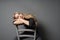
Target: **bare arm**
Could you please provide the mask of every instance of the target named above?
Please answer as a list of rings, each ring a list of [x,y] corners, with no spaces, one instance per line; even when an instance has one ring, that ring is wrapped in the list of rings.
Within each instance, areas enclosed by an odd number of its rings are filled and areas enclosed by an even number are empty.
[[[22,19],[23,23],[29,26],[29,21]]]
[[[19,19],[15,19],[14,22],[15,25],[23,24],[23,22]]]

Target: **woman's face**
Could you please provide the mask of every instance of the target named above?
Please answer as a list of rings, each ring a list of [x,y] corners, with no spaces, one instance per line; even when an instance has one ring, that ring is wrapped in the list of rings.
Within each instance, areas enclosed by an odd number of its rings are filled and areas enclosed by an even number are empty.
[[[13,16],[17,19],[19,16],[19,14],[17,13]]]
[[[24,18],[24,15],[22,14],[18,15],[22,18]]]

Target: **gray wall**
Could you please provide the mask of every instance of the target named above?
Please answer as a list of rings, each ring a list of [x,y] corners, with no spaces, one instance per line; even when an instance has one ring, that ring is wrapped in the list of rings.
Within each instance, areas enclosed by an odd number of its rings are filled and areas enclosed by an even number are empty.
[[[51,1],[53,0],[43,0],[45,1],[41,0],[25,0],[27,1],[19,0],[21,1],[17,0],[19,1],[15,0],[17,1],[11,0],[0,0],[0,40],[15,40],[16,35],[16,31],[15,27],[12,23],[12,14],[16,11],[20,11],[34,14],[38,20],[38,21],[42,21],[42,23],[46,26],[44,27],[46,31],[45,31],[47,35],[48,40],[59,40],[60,36],[59,38],[60,34],[60,30],[59,32],[60,29],[59,27],[60,25],[59,21],[60,23],[59,19],[60,15],[59,14],[59,1],[57,0]]]

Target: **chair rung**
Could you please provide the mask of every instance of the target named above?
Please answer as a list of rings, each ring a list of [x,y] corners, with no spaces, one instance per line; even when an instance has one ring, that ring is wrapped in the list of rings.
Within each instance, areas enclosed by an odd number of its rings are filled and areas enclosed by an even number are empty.
[[[28,29],[20,29],[17,31],[29,31],[34,32],[36,30]]]
[[[18,37],[35,37],[32,35],[18,35]]]

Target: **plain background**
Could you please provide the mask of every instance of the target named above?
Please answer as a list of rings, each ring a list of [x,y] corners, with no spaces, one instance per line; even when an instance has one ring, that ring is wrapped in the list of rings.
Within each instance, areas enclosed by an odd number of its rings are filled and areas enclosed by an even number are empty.
[[[42,22],[45,26],[44,28],[47,30],[45,31],[47,35],[48,40],[59,40],[60,38],[60,30],[59,32],[60,28],[60,19],[59,21],[60,17],[60,13],[59,15],[60,11],[60,9],[59,5],[60,7],[59,2],[58,0],[0,0],[0,40],[15,40],[16,34],[16,28],[12,23],[12,16],[14,12],[19,11],[26,12],[27,13],[31,13],[36,16],[37,20]]]

